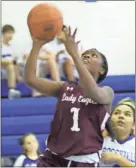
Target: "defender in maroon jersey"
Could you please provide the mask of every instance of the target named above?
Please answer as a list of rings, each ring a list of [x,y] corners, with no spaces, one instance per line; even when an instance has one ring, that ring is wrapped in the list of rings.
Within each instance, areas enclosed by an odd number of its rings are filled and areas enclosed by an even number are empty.
[[[91,49],[84,52],[80,58],[77,49],[77,44],[75,41],[76,29],[72,36],[70,28],[63,31],[66,38],[62,40],[68,52],[72,57],[74,61],[80,76],[79,83],[69,82],[68,83],[60,82],[50,81],[46,79],[41,79],[37,78],[35,72],[37,56],[40,49],[42,45],[47,42],[41,40],[33,39],[33,47],[30,55],[27,62],[25,70],[25,79],[28,84],[39,91],[45,93],[49,95],[58,97],[58,101],[54,118],[51,124],[51,130],[47,142],[47,148],[43,156],[40,156],[39,161],[38,167],[93,167],[98,165],[101,155],[101,151],[103,143],[103,139],[102,132],[109,117],[108,110],[111,105],[114,94],[112,89],[107,86],[103,87],[99,87],[97,83],[101,82],[106,76],[108,69],[108,65],[105,56],[95,49]]]

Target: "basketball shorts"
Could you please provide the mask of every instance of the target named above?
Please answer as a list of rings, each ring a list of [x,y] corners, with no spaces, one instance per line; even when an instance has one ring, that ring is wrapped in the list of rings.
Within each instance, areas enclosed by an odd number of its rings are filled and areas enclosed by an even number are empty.
[[[46,150],[43,155],[39,157],[39,161],[37,167],[98,167],[98,164],[96,163],[85,163],[70,161],[63,158],[59,156],[52,153],[51,151],[47,150]]]

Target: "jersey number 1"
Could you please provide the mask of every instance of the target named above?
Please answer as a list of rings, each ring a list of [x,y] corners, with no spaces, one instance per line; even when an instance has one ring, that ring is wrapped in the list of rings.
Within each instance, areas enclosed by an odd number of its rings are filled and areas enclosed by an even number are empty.
[[[73,113],[73,126],[71,127],[71,131],[75,131],[76,132],[80,131],[80,128],[78,126],[79,114],[80,108],[78,108],[74,107],[70,109],[70,112]]]

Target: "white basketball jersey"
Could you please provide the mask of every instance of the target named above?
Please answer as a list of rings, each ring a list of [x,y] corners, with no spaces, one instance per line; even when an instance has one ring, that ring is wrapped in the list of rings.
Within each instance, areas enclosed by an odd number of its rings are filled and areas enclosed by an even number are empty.
[[[135,138],[133,135],[129,137],[123,142],[119,142],[116,140],[113,141],[111,138],[112,137],[108,137],[104,138],[103,151],[104,152],[109,152],[118,153],[126,159],[134,163],[135,163]],[[117,164],[119,163],[111,163],[111,162],[109,163],[101,161],[100,164],[100,166],[105,167],[119,167],[121,166]]]

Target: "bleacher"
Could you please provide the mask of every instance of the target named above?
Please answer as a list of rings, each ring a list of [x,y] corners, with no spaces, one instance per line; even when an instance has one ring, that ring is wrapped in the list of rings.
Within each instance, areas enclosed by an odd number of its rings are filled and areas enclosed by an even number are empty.
[[[42,98],[22,98],[14,100],[2,99],[1,106],[2,104],[2,149],[1,147],[2,156],[15,156],[19,155],[22,151],[20,146],[18,144],[18,140],[22,135],[26,133],[31,132],[36,134],[39,141],[40,142],[41,150],[42,152],[46,148],[45,143],[45,141],[48,135],[50,128],[50,121],[52,120],[55,109],[56,101],[58,101],[54,98],[50,97],[44,97]],[[101,84],[110,86],[114,89],[115,93],[115,98],[113,103],[113,107],[120,99],[127,97],[132,97],[130,98],[135,99],[135,76],[133,75],[127,75],[123,76],[110,76]],[[23,83],[18,85],[18,89],[21,91],[24,96],[30,96],[31,94],[31,89],[24,84]],[[7,96],[7,88],[6,81],[3,81],[2,86],[2,94],[3,96]]]

